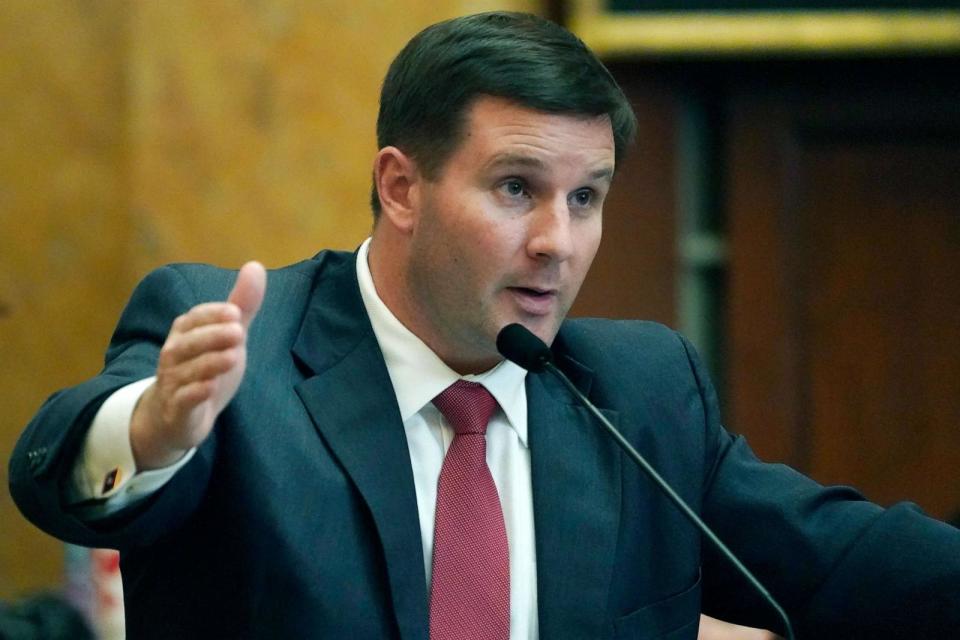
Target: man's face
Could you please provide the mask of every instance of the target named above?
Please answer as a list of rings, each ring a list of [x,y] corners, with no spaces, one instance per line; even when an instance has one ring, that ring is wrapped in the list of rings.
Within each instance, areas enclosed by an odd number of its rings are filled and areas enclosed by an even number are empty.
[[[611,125],[607,116],[588,118],[542,113],[500,98],[482,97],[468,110],[463,140],[434,180],[421,182],[419,205],[410,241],[408,280],[412,328],[446,363],[461,372],[485,370],[500,360],[495,347],[496,334],[508,323],[520,322],[548,344],[552,342],[589,269],[601,240],[602,206],[613,174],[615,154]]]

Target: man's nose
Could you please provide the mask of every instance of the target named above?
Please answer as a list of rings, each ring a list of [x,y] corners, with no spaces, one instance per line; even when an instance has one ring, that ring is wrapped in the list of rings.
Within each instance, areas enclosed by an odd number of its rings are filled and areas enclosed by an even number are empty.
[[[542,201],[532,213],[528,235],[527,250],[530,257],[539,260],[545,260],[562,262],[570,258],[573,253],[573,241],[569,206],[565,197],[559,196],[548,201]]]

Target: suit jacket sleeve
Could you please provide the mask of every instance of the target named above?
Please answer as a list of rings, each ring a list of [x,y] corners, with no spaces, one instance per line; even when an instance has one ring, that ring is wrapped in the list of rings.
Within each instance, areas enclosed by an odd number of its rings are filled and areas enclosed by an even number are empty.
[[[960,531],[925,516],[915,505],[903,503],[884,509],[865,500],[862,495],[849,487],[824,487],[784,465],[760,462],[741,437],[733,436],[721,427],[715,393],[692,348],[683,340],[703,403],[708,457],[703,499],[703,517],[786,609],[798,637],[833,638],[915,638],[952,637],[960,626]],[[721,618],[777,630],[782,627],[776,615],[715,550],[703,542],[703,611]]]
[[[109,345],[103,370],[93,379],[56,393],[48,399],[20,437],[9,464],[9,479],[11,494],[24,515],[41,529],[63,540],[81,545],[120,548],[127,546],[148,544],[186,518],[199,502],[210,473],[216,437],[208,438],[194,457],[169,483],[149,499],[114,518],[92,524],[83,522],[62,504],[62,485],[68,481],[92,418],[104,400],[122,386],[154,374],[158,354],[175,317],[200,302],[181,271],[187,267],[170,266],[153,271],[137,287],[123,313]],[[225,279],[224,290],[230,286]]]

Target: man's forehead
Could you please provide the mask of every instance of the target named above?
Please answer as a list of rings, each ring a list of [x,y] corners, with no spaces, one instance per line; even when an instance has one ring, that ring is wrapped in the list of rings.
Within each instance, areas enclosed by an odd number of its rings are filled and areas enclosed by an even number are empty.
[[[544,168],[543,152],[563,152],[580,153],[590,160],[590,164],[612,162],[615,154],[613,132],[610,118],[605,114],[600,115],[548,112],[526,106],[504,98],[484,96],[474,101],[466,113],[463,146],[474,145],[475,149],[489,156],[483,163],[488,166],[510,165],[527,167],[533,169]],[[594,167],[599,171],[604,167]]]
[[[595,114],[559,111],[549,111],[536,108],[508,98],[486,95],[481,95],[472,100],[469,105],[464,111],[466,124],[469,129],[471,125],[483,124],[492,120],[531,120],[543,123],[561,123],[567,125],[571,125],[575,123],[596,125],[598,129],[609,129],[612,140],[613,129],[609,114]]]

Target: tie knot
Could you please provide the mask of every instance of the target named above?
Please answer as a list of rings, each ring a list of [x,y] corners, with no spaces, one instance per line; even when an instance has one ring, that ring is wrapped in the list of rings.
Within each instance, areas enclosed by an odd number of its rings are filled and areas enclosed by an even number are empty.
[[[455,431],[456,435],[473,434],[485,435],[489,420],[497,406],[497,402],[487,389],[478,383],[462,380],[458,380],[433,399],[433,403],[445,417]]]

